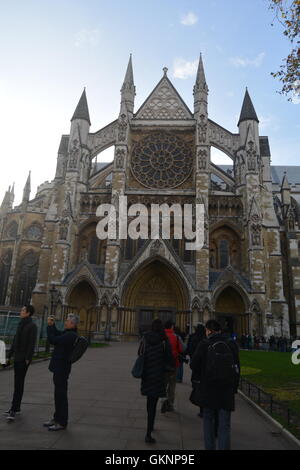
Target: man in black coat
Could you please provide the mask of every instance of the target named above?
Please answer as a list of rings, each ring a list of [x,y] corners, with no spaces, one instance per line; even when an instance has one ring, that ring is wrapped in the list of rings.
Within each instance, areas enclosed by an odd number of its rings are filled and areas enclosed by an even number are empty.
[[[145,442],[153,445],[156,441],[151,434],[153,430],[155,420],[157,404],[160,397],[166,397],[166,372],[171,369],[175,371],[175,363],[169,342],[164,330],[163,325],[160,319],[156,319],[152,322],[151,331],[145,333],[140,344],[138,355],[144,354],[144,364],[141,385],[141,394],[147,397],[147,433],[145,437]]]
[[[15,415],[21,412],[20,408],[24,390],[25,377],[33,356],[37,337],[37,327],[33,322],[31,317],[34,313],[34,307],[30,305],[26,305],[21,310],[20,314],[21,320],[18,325],[17,330],[7,357],[9,363],[12,356],[14,360],[14,392],[11,407],[5,414],[8,421],[15,421]]]
[[[191,367],[194,373],[200,377],[199,391],[200,405],[204,407],[204,437],[206,450],[215,450],[216,446],[215,437],[217,428],[219,450],[226,450],[230,449],[230,428],[231,412],[234,411],[234,397],[238,387],[240,368],[238,348],[235,342],[231,340],[228,336],[221,333],[221,328],[218,322],[214,320],[209,320],[205,325],[207,339],[199,343],[191,361]],[[224,370],[230,370],[228,377],[221,376]],[[220,370],[220,376],[214,372]],[[221,365],[224,360],[224,367]]]
[[[79,317],[73,314],[69,314],[65,323],[65,331],[61,331],[57,330],[53,317],[48,317],[48,322],[47,333],[50,344],[55,345],[49,366],[49,370],[53,373],[53,379],[55,390],[55,412],[53,418],[43,424],[50,431],[57,431],[65,429],[68,423],[68,400],[67,395],[68,383],[68,379],[71,369],[71,356],[77,336],[77,325],[79,321]]]

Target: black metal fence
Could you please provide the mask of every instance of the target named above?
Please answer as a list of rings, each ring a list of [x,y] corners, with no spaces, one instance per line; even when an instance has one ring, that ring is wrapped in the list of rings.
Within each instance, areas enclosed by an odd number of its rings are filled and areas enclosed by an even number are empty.
[[[300,414],[295,411],[290,409],[286,403],[281,401],[275,400],[274,399],[272,394],[266,392],[262,389],[256,385],[241,377],[239,387],[242,392],[254,402],[258,404],[261,408],[276,419],[280,419],[283,425],[288,424],[286,425],[291,426],[296,430],[298,430],[298,438],[300,434]]]

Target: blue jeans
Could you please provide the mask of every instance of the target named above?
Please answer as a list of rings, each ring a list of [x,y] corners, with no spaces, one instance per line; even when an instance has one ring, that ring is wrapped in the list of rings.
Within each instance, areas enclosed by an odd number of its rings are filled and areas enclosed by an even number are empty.
[[[180,364],[177,370],[176,382],[177,381],[182,382],[183,378],[183,362],[180,362]]]
[[[203,425],[204,423],[204,434],[205,450],[216,450],[216,437],[218,440],[218,450],[230,450],[230,439],[231,417],[231,411],[226,410],[222,409],[218,410],[214,410],[209,408],[204,408]]]

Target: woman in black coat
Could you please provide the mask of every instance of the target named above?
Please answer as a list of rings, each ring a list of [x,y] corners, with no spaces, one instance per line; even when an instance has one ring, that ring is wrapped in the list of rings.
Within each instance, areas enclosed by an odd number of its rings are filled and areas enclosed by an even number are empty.
[[[165,376],[166,370],[170,370],[171,367],[175,367],[170,345],[167,337],[165,334],[163,324],[160,319],[155,319],[152,324],[151,331],[145,333],[141,341],[139,349],[139,354],[144,353],[144,364],[143,373],[141,381],[141,394],[147,397],[147,414],[148,418],[147,423],[147,433],[145,439],[145,443],[156,443],[155,439],[151,435],[154,425],[157,404],[160,397],[166,397],[166,385]]]

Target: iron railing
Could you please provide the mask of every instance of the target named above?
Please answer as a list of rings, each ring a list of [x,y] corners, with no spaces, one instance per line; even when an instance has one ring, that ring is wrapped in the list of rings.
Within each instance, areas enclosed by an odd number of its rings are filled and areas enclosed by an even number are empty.
[[[293,410],[284,402],[277,400],[275,400],[272,394],[266,392],[261,388],[245,379],[241,376],[239,387],[242,392],[265,411],[276,419],[280,419],[289,426],[299,429],[298,435],[300,435],[300,414]]]

